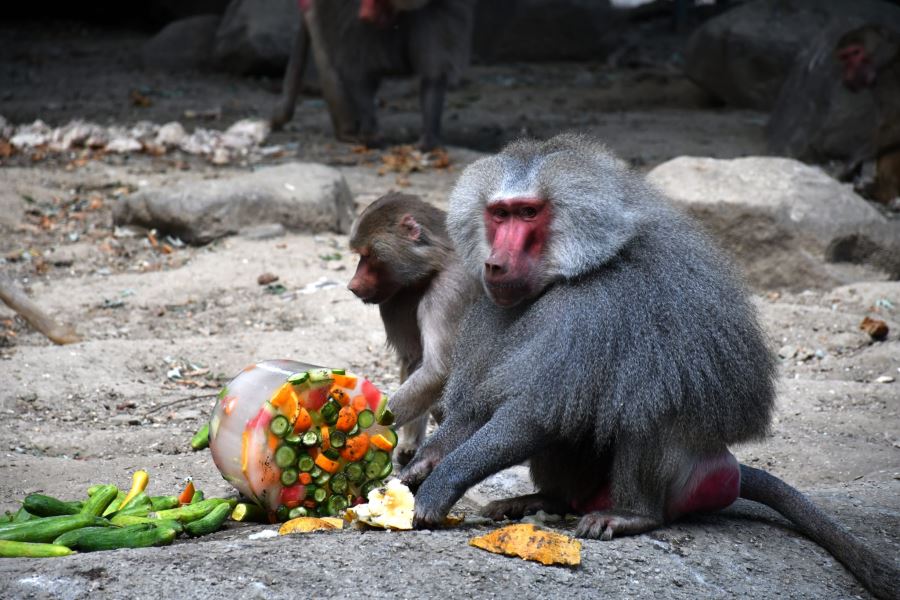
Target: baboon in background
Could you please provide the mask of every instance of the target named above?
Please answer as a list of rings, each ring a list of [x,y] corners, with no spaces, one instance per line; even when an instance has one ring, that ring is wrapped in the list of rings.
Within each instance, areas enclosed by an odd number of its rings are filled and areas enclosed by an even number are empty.
[[[473,15],[476,0],[301,0],[301,24],[284,80],[283,98],[273,114],[272,125],[277,129],[292,118],[308,52],[311,44],[324,99],[328,107],[336,137],[340,140],[375,145],[380,144],[376,115],[375,96],[381,79],[387,76],[416,75],[420,77],[420,99],[423,123],[419,146],[427,151],[439,145],[442,110],[448,83],[457,79],[469,61]]]
[[[774,403],[775,365],[747,294],[721,255],[697,228],[595,141],[577,135],[561,135],[543,143],[527,141],[512,144],[497,155],[478,160],[464,171],[451,194],[447,228],[466,269],[481,279],[485,293],[465,315],[453,354],[453,366],[443,395],[444,421],[400,475],[416,492],[415,522],[418,527],[437,526],[468,487],[503,469],[529,459],[536,494],[490,503],[485,513],[492,518],[515,517],[538,510],[582,513],[576,534],[601,539],[647,532],[690,512],[722,509],[741,497],[766,504],[789,518],[800,531],[827,549],[876,595],[896,598],[898,573],[892,557],[878,556],[796,490],[765,471],[738,464],[728,446],[766,435]]]
[[[875,200],[884,203],[890,203],[900,196],[900,35],[884,27],[876,25],[865,25],[843,35],[836,45],[835,55],[842,65],[842,79],[847,88],[855,92],[864,89],[871,89],[878,110],[877,127],[875,134],[876,166],[876,177],[872,195]]]

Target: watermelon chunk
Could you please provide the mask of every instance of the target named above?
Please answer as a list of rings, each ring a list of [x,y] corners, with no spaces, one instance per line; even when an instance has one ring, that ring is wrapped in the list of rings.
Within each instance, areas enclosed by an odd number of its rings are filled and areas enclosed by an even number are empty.
[[[362,386],[362,392],[370,409],[374,412],[378,408],[381,398],[381,393],[369,380],[364,380]]]

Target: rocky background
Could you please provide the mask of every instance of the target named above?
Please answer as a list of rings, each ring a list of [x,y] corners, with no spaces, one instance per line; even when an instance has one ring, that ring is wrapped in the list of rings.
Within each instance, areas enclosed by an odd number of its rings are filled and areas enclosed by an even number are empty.
[[[708,4],[680,13],[667,1],[622,10],[602,1],[526,0],[481,3],[474,40],[475,63],[449,96],[444,121],[447,151],[425,156],[408,146],[419,133],[416,82],[398,79],[383,85],[378,115],[390,147],[373,151],[336,142],[313,75],[286,131],[271,133],[265,121],[276,102],[296,20],[294,0],[154,0],[124,15],[120,3],[5,5],[0,39],[0,271],[56,318],[74,325],[84,341],[56,347],[2,304],[0,313],[0,509],[11,510],[30,491],[77,499],[91,483],[126,485],[138,467],[150,471],[152,490],[173,493],[188,475],[209,495],[231,494],[206,453],[191,453],[187,441],[209,412],[219,387],[249,362],[281,356],[353,369],[390,391],[400,383],[376,310],[363,306],[345,287],[355,265],[345,237],[354,213],[390,189],[417,193],[441,207],[461,168],[512,139],[575,130],[595,134],[705,226],[741,267],[752,287],[771,345],[782,361],[779,406],[772,433],[763,441],[735,449],[741,461],[765,468],[797,486],[885,556],[900,556],[900,220],[895,210],[866,201],[842,175],[870,144],[873,116],[870,97],[845,91],[827,54],[840,32],[869,20],[900,25],[900,6],[885,1],[762,0]],[[164,548],[78,555],[57,560],[0,560],[0,596],[20,598],[247,596],[268,598],[359,593],[372,597],[488,596],[762,597],[837,598],[868,596],[840,564],[769,511],[741,502],[719,515],[694,517],[644,536],[584,544],[582,566],[571,571],[487,554],[466,544],[487,525],[399,534],[339,532],[266,540],[247,540],[264,526],[233,526],[213,536]],[[528,489],[527,470],[516,466],[473,489],[457,508],[470,514],[490,500]],[[860,324],[882,321],[889,333]]]

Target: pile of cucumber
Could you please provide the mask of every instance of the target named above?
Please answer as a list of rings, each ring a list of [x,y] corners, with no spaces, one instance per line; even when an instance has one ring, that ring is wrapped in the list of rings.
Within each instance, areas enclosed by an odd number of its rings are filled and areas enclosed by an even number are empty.
[[[171,544],[181,534],[193,537],[205,535],[219,530],[236,504],[236,500],[223,498],[203,499],[203,492],[196,492],[188,504],[181,504],[178,496],[149,496],[142,491],[130,498],[124,508],[119,509],[127,494],[113,485],[99,485],[90,487],[86,501],[63,501],[46,495],[34,493],[26,496],[19,511],[0,516],[0,557],[52,557],[69,555],[76,551],[85,552],[123,548],[138,548]]]

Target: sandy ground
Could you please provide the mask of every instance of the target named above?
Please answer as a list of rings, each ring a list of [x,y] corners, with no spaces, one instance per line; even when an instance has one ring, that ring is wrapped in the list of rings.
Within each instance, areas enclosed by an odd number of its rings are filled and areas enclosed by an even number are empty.
[[[0,167],[0,267],[15,277],[41,306],[77,326],[85,341],[56,347],[0,306],[0,509],[14,509],[25,494],[38,491],[65,498],[81,498],[90,484],[110,482],[126,487],[133,469],[148,469],[155,493],[172,493],[189,474],[209,496],[231,494],[206,453],[190,453],[187,441],[208,414],[218,387],[245,365],[261,359],[283,357],[352,368],[390,391],[399,381],[376,310],[362,305],[344,288],[354,266],[345,235],[292,233],[275,239],[228,238],[201,248],[177,247],[168,255],[153,247],[146,236],[114,230],[110,210],[120,196],[136,189],[243,172],[253,165],[214,166],[192,157],[107,157],[75,163],[70,156],[33,160],[15,155]],[[520,597],[735,597],[846,598],[868,595],[839,563],[767,510],[740,503],[720,515],[698,516],[645,535],[609,542],[585,541],[579,569],[552,568],[486,553],[466,545],[485,525],[446,531],[398,533],[338,532],[268,540],[246,539],[264,526],[234,526],[198,541],[178,541],[173,547],[91,554],[42,561],[0,560],[0,596],[14,598],[157,597],[303,597],[360,593],[370,597],[414,598],[443,596]],[[792,356],[782,361],[779,406],[771,436],[736,450],[740,460],[769,470],[799,487],[885,556],[900,556],[900,283],[862,281],[836,289],[789,293],[760,289],[756,300],[773,349]],[[306,98],[287,131],[273,136],[272,143],[291,144],[289,153],[268,162],[302,159],[328,162],[343,171],[360,207],[391,189],[402,188],[442,205],[458,171],[480,153],[522,133],[541,136],[572,128],[600,135],[626,159],[642,169],[683,154],[723,157],[762,154],[765,114],[719,108],[667,65],[624,71],[588,64],[476,66],[448,101],[446,128],[453,168],[412,174],[406,180],[378,174],[379,154],[359,155],[332,141],[322,101]],[[56,25],[44,32],[3,25],[0,38],[13,52],[0,54],[0,114],[16,124],[39,117],[56,126],[76,117],[107,123],[180,120],[187,126],[223,127],[244,116],[265,116],[275,101],[276,82],[203,74],[176,76],[136,70],[134,49],[143,36]],[[386,87],[380,116],[389,141],[414,140],[418,121],[414,86],[400,81]],[[866,314],[886,320],[892,329],[887,341],[873,344],[857,326]],[[503,489],[502,483],[485,484],[465,498],[460,508],[470,511]],[[288,292],[273,296],[256,283],[261,273],[277,273]],[[186,120],[184,110],[220,109],[222,117],[212,122]],[[322,277],[338,285],[309,295],[298,290]],[[134,88],[153,99],[150,107],[136,107],[127,99]],[[175,366],[197,374],[178,381],[167,376]]]

